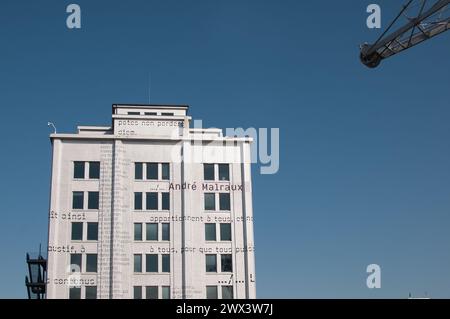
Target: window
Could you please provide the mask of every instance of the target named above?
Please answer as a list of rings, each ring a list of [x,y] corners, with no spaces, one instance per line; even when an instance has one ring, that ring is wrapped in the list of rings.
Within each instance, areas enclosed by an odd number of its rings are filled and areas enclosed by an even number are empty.
[[[142,180],[143,178],[143,163],[135,163],[135,179],[138,180]]]
[[[87,225],[87,240],[91,240],[95,241],[98,240],[98,223],[96,222],[88,222]]]
[[[98,209],[99,207],[99,192],[88,192],[88,209]]]
[[[232,255],[230,254],[224,254],[222,255],[221,256],[221,271],[224,272],[232,272]]]
[[[174,116],[174,113],[170,112],[162,112],[161,115],[164,116]]]
[[[86,286],[85,295],[85,299],[97,299],[97,286]]]
[[[170,210],[170,193],[166,192],[163,192],[162,195],[162,210]]]
[[[155,112],[145,112],[145,116],[146,115],[156,116],[158,114]]]
[[[228,181],[230,180],[229,175],[229,164],[219,164],[219,180],[224,181]]]
[[[220,240],[223,241],[231,241],[231,224],[229,223],[221,223],[220,226]]]
[[[205,210],[215,210],[215,194],[213,193],[205,193],[204,196],[204,200]]]
[[[206,260],[206,272],[217,272],[217,259],[215,254],[207,254],[206,256],[205,254]]]
[[[206,299],[218,299],[218,295],[217,286],[206,286]]]
[[[169,241],[170,239],[170,224],[168,223],[162,223],[162,241]]]
[[[147,223],[146,226],[146,240],[151,241],[157,241],[158,239],[158,224],[156,223]]]
[[[222,299],[233,299],[233,286],[222,286]]]
[[[74,240],[82,240],[83,238],[83,223],[79,222],[72,222],[71,239]]]
[[[134,240],[137,241],[142,241],[142,224],[140,223],[135,223],[134,226]]]
[[[134,272],[137,273],[141,273],[142,271],[142,255],[138,254],[135,254],[134,257]]]
[[[148,163],[146,164],[147,168],[146,172],[147,174],[147,180],[158,180],[158,164],[156,163]]]
[[[154,192],[149,192],[147,193],[146,194],[146,209],[149,210],[158,210],[158,193]]]
[[[137,112],[132,111],[128,112],[128,115],[140,115],[140,112]]]
[[[161,164],[162,170],[162,180],[169,180],[170,178],[170,167],[169,163],[163,163]]]
[[[204,180],[215,180],[214,168],[214,164],[204,164]]]
[[[83,162],[75,161],[74,164],[74,178],[77,179],[84,179],[85,175],[85,163]]]
[[[228,193],[220,193],[219,196],[220,210],[230,211],[230,194]]]
[[[162,299],[170,299],[170,286],[162,286]]]
[[[146,289],[146,299],[158,299],[158,286],[147,286]]]
[[[81,272],[82,268],[82,255],[80,254],[71,254],[70,257],[70,266],[71,272]]]
[[[89,162],[89,178],[92,179],[99,179],[100,177],[100,162]]]
[[[84,193],[82,192],[76,191],[74,192],[73,193],[73,197],[72,208],[75,209],[83,209],[84,207]]]
[[[86,254],[86,272],[97,272],[97,254]]]
[[[142,299],[142,287],[140,286],[134,286],[133,289],[133,298],[136,299]]]
[[[135,193],[134,194],[134,209],[137,210],[142,210],[142,194],[143,193],[137,192]]]
[[[69,289],[69,299],[81,299],[81,288],[74,288],[74,287]]]
[[[206,223],[205,226],[205,240],[208,241],[216,241],[216,224],[214,223]]]
[[[162,257],[162,272],[166,272],[166,273],[170,272],[170,255],[168,254],[163,254]]]
[[[158,272],[158,255],[156,254],[147,254],[146,257],[146,272]]]

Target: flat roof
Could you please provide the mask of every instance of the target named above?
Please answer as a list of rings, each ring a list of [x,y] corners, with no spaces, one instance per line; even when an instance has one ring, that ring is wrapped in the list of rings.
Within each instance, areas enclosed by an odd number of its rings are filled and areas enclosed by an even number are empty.
[[[123,108],[173,108],[188,109],[190,105],[182,104],[179,105],[175,104],[142,104],[128,103],[126,104],[116,103],[111,105],[114,108],[120,107]]]

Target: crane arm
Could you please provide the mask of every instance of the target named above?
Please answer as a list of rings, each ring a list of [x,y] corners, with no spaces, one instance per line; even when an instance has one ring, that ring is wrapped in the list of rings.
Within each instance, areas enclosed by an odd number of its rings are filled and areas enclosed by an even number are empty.
[[[371,68],[377,67],[382,60],[408,49],[450,29],[450,0],[437,0],[434,5],[425,10],[426,0],[422,0],[419,12],[417,16],[413,18],[407,18],[409,22],[392,33],[385,35],[394,24],[404,13],[410,6],[413,0],[410,0],[403,8],[397,17],[379,39],[373,44],[364,44],[361,46],[360,57],[362,63]]]

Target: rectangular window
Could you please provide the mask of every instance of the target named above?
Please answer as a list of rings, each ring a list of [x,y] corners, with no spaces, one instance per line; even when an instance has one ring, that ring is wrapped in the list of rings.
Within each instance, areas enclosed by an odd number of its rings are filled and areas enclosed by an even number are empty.
[[[85,162],[75,161],[74,164],[74,178],[77,179],[84,179],[85,175]]]
[[[158,224],[156,223],[147,223],[146,226],[146,240],[149,241],[158,241]]]
[[[142,210],[142,193],[140,192],[135,192],[134,195],[134,209],[137,210]]]
[[[163,192],[162,195],[162,210],[170,210],[170,193],[168,192]]]
[[[89,162],[89,178],[92,179],[99,179],[100,177],[100,162]]]
[[[146,289],[146,299],[158,299],[158,286],[147,286]]]
[[[83,240],[83,223],[79,222],[72,222],[71,239],[74,240]]]
[[[214,223],[206,223],[205,226],[205,240],[208,241],[216,241],[216,224]]]
[[[85,299],[97,299],[97,286],[86,286],[85,293]]]
[[[217,286],[206,286],[206,299],[218,299],[218,291]]]
[[[230,254],[224,254],[222,255],[221,256],[221,271],[224,272],[232,272],[232,255]]]
[[[146,272],[158,272],[158,255],[156,254],[147,254],[146,257]]]
[[[146,172],[147,180],[158,180],[158,164],[156,163],[148,163],[146,164],[147,168]]]
[[[213,193],[205,193],[204,196],[204,202],[205,210],[215,210],[215,194]]]
[[[156,116],[157,114],[157,112],[145,112],[145,115]]]
[[[230,211],[230,194],[228,193],[220,193],[219,196],[220,210]]]
[[[170,286],[162,286],[162,299],[171,299],[170,296]]]
[[[73,193],[73,197],[72,208],[75,209],[83,209],[84,207],[84,192],[76,191],[74,192]]]
[[[143,178],[143,163],[135,163],[135,180],[142,180]]]
[[[170,224],[168,223],[162,223],[162,241],[170,241]]]
[[[229,175],[229,164],[219,164],[219,180],[224,181],[228,181],[230,180]]]
[[[133,289],[133,299],[142,299],[142,287],[140,286],[134,286]]]
[[[169,163],[163,163],[161,164],[162,170],[162,180],[170,180],[170,167]]]
[[[88,209],[99,209],[99,192],[88,192]]]
[[[86,272],[97,272],[97,254],[86,254]]]
[[[231,224],[229,223],[221,223],[220,226],[220,240],[223,241],[231,241]]]
[[[126,113],[128,113],[128,115],[140,115],[140,112],[130,111]]]
[[[233,286],[222,286],[222,299],[233,299]]]
[[[168,273],[169,271],[170,273],[170,255],[168,254],[163,254],[162,257],[162,272]]]
[[[215,254],[207,254],[205,255],[206,259],[206,272],[217,272],[217,258]]]
[[[170,112],[162,112],[161,115],[164,116],[174,116],[174,113]]]
[[[149,210],[158,210],[158,193],[154,192],[149,192],[147,193],[146,194],[146,209]]]
[[[204,164],[204,180],[215,180],[214,168],[214,164]]]
[[[70,266],[71,272],[82,272],[82,255],[80,254],[71,254],[70,257]]]
[[[73,287],[74,288],[69,288],[69,299],[81,299],[81,288],[77,288]]]
[[[134,226],[134,240],[137,241],[142,241],[142,224],[140,223],[135,223]]]
[[[88,222],[87,225],[87,240],[97,241],[98,239],[98,223],[96,222]]]
[[[137,273],[141,273],[142,271],[142,255],[138,254],[135,254],[134,257],[134,272]]]

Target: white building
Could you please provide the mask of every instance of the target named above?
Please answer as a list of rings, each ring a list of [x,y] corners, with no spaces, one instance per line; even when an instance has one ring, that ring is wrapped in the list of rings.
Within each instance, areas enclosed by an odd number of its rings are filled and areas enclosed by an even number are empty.
[[[79,126],[76,134],[50,134],[53,154],[49,228],[47,299],[83,298],[181,298],[185,299],[224,298],[246,299],[256,297],[250,151],[251,138],[224,137],[220,129],[190,129],[191,118],[187,114],[188,106],[136,105],[112,105],[112,126]]]

